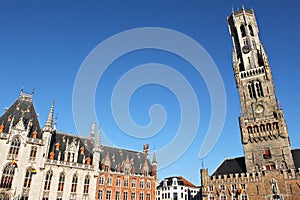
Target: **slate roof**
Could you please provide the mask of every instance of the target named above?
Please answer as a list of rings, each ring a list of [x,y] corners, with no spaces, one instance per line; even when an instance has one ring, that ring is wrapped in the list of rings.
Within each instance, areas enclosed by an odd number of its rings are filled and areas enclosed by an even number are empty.
[[[185,186],[197,188],[197,186],[196,186],[192,183],[185,179],[184,177],[180,176],[174,176],[170,177],[164,178],[164,180],[160,182],[160,184],[156,187],[159,188],[163,187],[164,183],[164,181],[167,181],[167,186],[171,186],[172,184],[172,182],[173,178],[177,178],[177,181],[178,185],[183,186]]]
[[[238,157],[238,158],[228,159],[224,160],[224,161],[217,169],[212,175],[215,176],[228,174],[241,173],[246,173],[245,157]]]
[[[100,155],[100,161],[94,161],[99,163],[99,168],[102,169],[104,168],[104,163],[106,158],[109,158],[111,171],[115,171],[124,172],[124,165],[127,159],[130,164],[130,172],[133,174],[142,174],[142,170],[145,162],[148,163],[150,175],[152,170],[152,166],[147,156],[144,152],[135,151],[114,147],[107,146],[103,145],[100,145],[101,152]],[[77,153],[78,153],[78,158],[74,162],[81,163],[86,163],[86,160],[89,156],[91,159],[91,163],[93,163],[93,148],[95,144],[92,142],[90,138],[78,136],[61,132],[55,132],[52,136],[48,158],[50,158],[51,152],[54,152],[54,160],[59,160],[64,161],[64,152],[68,151],[73,142],[75,144]],[[84,151],[82,153],[82,147],[84,147]],[[58,156],[60,153],[60,157]]]
[[[32,137],[35,130],[37,133],[36,138],[41,139],[42,137],[42,131],[39,122],[32,100],[32,95],[21,92],[20,96],[19,97],[4,113],[0,118],[0,125],[4,125],[3,131],[4,133],[8,133],[12,122],[12,127],[16,126],[20,119],[22,120],[25,130],[29,127],[29,132],[27,136],[28,137]]]
[[[104,162],[106,158],[106,156],[109,156],[111,163],[111,170],[113,171],[124,172],[125,162],[129,162],[130,164],[130,170],[132,174],[142,174],[143,171],[143,167],[146,162],[148,164],[150,175],[152,171],[152,166],[146,154],[147,153],[142,152],[129,150],[120,148],[113,147],[101,145],[101,147],[100,169],[104,168]]]
[[[64,152],[68,151],[67,147],[68,149],[74,143],[76,150],[78,154],[78,158],[73,162],[81,163],[85,163],[86,160],[89,156],[92,162],[92,154],[93,144],[92,144],[90,139],[61,132],[54,132],[56,133],[52,134],[50,145],[48,158],[50,158],[51,151],[52,152],[54,152],[54,160],[59,160],[63,161],[64,159]],[[60,153],[60,158],[59,156]],[[82,160],[85,159],[84,161]]]
[[[223,175],[227,174],[242,173],[246,173],[245,157],[244,159],[244,157],[237,157],[239,158],[227,159],[224,161],[223,162],[212,175],[213,176]],[[300,168],[300,149],[295,149],[291,150],[295,166],[296,169]]]

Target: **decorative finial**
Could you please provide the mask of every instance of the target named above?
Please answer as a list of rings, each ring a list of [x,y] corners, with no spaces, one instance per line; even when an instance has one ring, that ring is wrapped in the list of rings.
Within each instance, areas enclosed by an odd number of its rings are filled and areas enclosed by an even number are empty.
[[[245,8],[243,4],[242,6],[242,10],[245,10]]]
[[[231,13],[234,14],[234,8],[232,4],[232,8]]]
[[[152,164],[157,164],[156,151],[155,146],[154,148],[153,157]]]

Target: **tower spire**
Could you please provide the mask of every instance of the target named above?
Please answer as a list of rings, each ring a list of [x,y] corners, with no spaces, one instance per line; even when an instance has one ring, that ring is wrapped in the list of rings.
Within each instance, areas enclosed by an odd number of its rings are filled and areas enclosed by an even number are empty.
[[[98,130],[96,138],[96,142],[95,146],[96,148],[100,148],[100,144],[101,134],[101,129],[99,124],[98,129]]]
[[[50,132],[53,131],[53,124],[54,108],[54,99],[52,102],[52,106],[51,106],[47,120],[45,125],[43,129],[43,131],[47,132],[46,131]]]

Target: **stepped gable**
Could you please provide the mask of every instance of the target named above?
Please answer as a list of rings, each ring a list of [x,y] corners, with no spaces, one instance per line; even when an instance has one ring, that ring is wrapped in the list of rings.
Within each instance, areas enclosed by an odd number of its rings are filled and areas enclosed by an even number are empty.
[[[291,150],[295,166],[296,170],[298,168],[300,168],[300,149],[294,149],[292,150]]]
[[[89,157],[92,164],[93,150],[93,144],[92,144],[90,139],[88,138],[83,137],[69,134],[62,132],[55,132],[52,136],[50,145],[50,149],[49,153],[48,158],[50,158],[52,152],[54,152],[54,155],[53,160],[57,160],[64,161],[65,159],[65,152],[69,152],[73,150],[78,154],[77,158],[78,159],[73,162],[82,163],[86,163],[86,159]]]
[[[9,132],[10,127],[14,128],[20,128],[25,129],[22,131],[27,131],[28,129],[28,133],[27,137],[34,138],[42,139],[42,132],[34,106],[32,99],[32,94],[28,94],[21,92],[21,93],[19,97],[4,113],[0,118],[0,132],[6,133],[10,133]],[[19,125],[18,127],[15,125]]]
[[[213,176],[224,175],[229,174],[242,173],[246,173],[245,157],[236,157],[238,158],[227,159],[223,161],[223,162],[212,175]]]
[[[130,172],[133,174],[143,174],[143,167],[145,163],[147,163],[149,168],[149,174],[152,175],[152,166],[148,158],[146,153],[142,152],[129,150],[120,148],[113,147],[101,145],[100,170],[101,169],[103,169],[105,165],[104,165],[107,158],[109,158],[110,166],[110,170],[118,172],[122,172],[126,171],[124,170],[126,163],[129,163],[130,168]]]

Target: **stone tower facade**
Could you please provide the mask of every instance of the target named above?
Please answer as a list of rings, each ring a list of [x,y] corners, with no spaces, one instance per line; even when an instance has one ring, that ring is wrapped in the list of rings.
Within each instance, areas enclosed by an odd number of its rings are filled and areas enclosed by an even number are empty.
[[[245,10],[244,8],[239,12],[233,12],[231,17],[227,20],[233,44],[233,50],[232,54],[234,74],[238,91],[242,110],[239,118],[239,122],[242,142],[244,150],[246,168],[248,172],[276,169],[288,169],[295,168],[291,151],[288,131],[283,111],[280,107],[276,97],[274,84],[270,67],[266,53],[259,37],[259,32],[255,16],[253,10]]]
[[[224,160],[222,164],[210,176],[207,169],[201,169],[201,194],[203,200],[253,200],[300,200],[300,149],[291,149],[288,132],[283,112],[278,103],[276,97],[274,84],[270,67],[266,53],[259,37],[259,33],[257,24],[253,10],[246,10],[243,6],[242,10],[232,11],[232,15],[227,18],[229,30],[233,43],[233,50],[232,54],[234,74],[239,95],[241,107],[241,115],[239,118],[240,131],[242,143],[244,150],[244,156]]]

